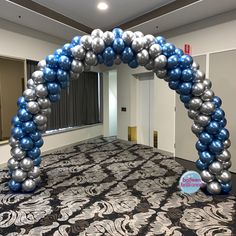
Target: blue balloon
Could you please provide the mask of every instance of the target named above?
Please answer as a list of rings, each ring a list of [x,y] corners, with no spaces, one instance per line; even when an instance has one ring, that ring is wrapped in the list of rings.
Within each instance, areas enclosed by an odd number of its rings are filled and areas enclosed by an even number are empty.
[[[46,67],[45,67],[43,71],[45,80],[49,82],[53,82],[56,78],[56,73],[53,69]]]
[[[14,127],[13,129],[12,127],[11,133],[14,138],[19,140],[20,139],[23,137],[24,137],[25,133],[23,131],[21,127]]]
[[[8,185],[10,189],[11,190],[15,192],[19,191],[21,188],[21,183],[14,181],[16,180],[11,179],[8,183]]]
[[[212,115],[212,119],[216,121],[220,121],[220,120],[224,119],[225,115],[225,112],[220,108],[216,108],[213,114]]]
[[[184,53],[182,49],[178,48],[175,49],[175,54],[176,54],[180,57],[184,55]]]
[[[62,89],[64,89],[68,87],[69,87],[70,84],[69,81],[64,81],[66,82],[60,82],[60,85]]]
[[[61,91],[60,85],[58,83],[52,82],[50,83],[49,84],[48,82],[47,87],[49,94],[59,94]]]
[[[188,103],[184,103],[185,108],[188,109],[189,109],[189,104]],[[179,92],[177,91],[176,91],[177,93]]]
[[[213,140],[209,145],[209,149],[211,152],[211,153],[215,154],[219,154],[223,151],[224,147],[222,142],[219,140]]]
[[[56,67],[57,69],[58,63],[58,56],[54,55],[49,55],[46,57],[46,61],[47,67],[55,69]]]
[[[192,83],[188,82],[182,82],[184,83],[180,83],[179,88],[178,87],[180,94],[186,95],[191,94],[192,88]]]
[[[228,194],[232,189],[232,183],[222,183],[221,186],[221,190],[223,194]]]
[[[214,161],[215,156],[211,153],[207,151],[202,151],[204,152],[199,152],[199,156],[200,160],[204,163],[209,164]]]
[[[174,45],[170,43],[165,43],[167,44],[164,44],[162,48],[162,52],[164,55],[168,57],[175,54],[175,46]]]
[[[72,48],[73,47],[70,43],[66,43],[63,47],[62,49],[63,55],[70,57],[72,57],[71,47]]]
[[[136,59],[134,59],[128,63],[129,67],[132,68],[137,68],[139,65]]]
[[[121,56],[121,60],[124,62],[122,63],[127,63],[131,62],[134,58],[134,54],[132,49],[129,47],[125,47],[125,48],[122,53]]]
[[[105,65],[108,67],[112,67],[114,65],[114,61],[112,60],[110,61],[108,61],[104,62],[104,66]]]
[[[27,156],[31,158],[31,159],[35,159],[39,157],[41,154],[41,152],[39,148],[38,147],[34,147],[29,151],[27,152]]]
[[[68,71],[66,70],[70,70],[71,65],[71,61],[70,61],[69,57],[63,55],[59,57],[58,62],[60,69]]]
[[[54,53],[55,56],[59,56],[63,55],[63,51],[60,47],[59,49],[57,49]]]
[[[201,134],[200,132],[199,139],[201,143],[206,145],[212,142],[213,138],[211,134],[210,136],[210,134],[206,132],[202,132]]]
[[[203,170],[207,169],[208,165],[209,164],[202,162],[199,158],[196,162],[196,165],[199,170]]]
[[[218,133],[219,133],[220,129],[220,127],[219,123],[215,121],[211,121],[206,128],[206,130],[209,134],[213,134],[214,135]]]
[[[103,55],[104,63],[108,63],[112,61],[113,62],[115,58],[115,53],[113,49],[111,48],[113,47],[108,47],[103,51]]]
[[[68,72],[64,71],[66,70],[58,69],[57,72],[57,78],[59,82],[65,82],[69,81],[69,76]]]
[[[221,120],[218,122],[220,128],[224,128],[227,124],[227,120],[225,118]]]
[[[167,61],[167,68],[169,69],[173,69],[177,67],[179,63],[179,57],[177,55],[173,55],[169,57]]]
[[[26,105],[27,103],[24,97],[22,96],[23,97],[19,97],[17,101],[17,106],[20,108],[26,108]]]
[[[179,81],[181,77],[182,72],[180,68],[174,68],[176,69],[169,70],[167,74],[168,78],[172,81]]]
[[[180,99],[183,103],[187,103],[191,100],[192,96],[190,95],[182,95],[181,93],[180,98]]]
[[[221,97],[215,96],[212,98],[212,101],[217,109],[218,108],[222,105],[222,100],[219,98]]]
[[[16,126],[20,127],[22,126],[22,122],[20,120],[18,116],[14,116],[11,121],[11,124],[16,127],[18,127]]]
[[[34,143],[34,146],[39,148],[43,146],[44,142],[42,138],[40,139]]]
[[[112,31],[113,35],[114,33],[115,38],[121,38],[123,33],[123,30],[119,28],[114,28]]]
[[[36,130],[36,126],[34,122],[32,121],[26,121],[28,122],[25,122],[22,124],[22,128],[23,132],[28,133],[34,133]]]
[[[20,145],[23,150],[27,151],[32,149],[34,145],[34,144],[31,138],[26,136],[27,137],[22,137],[24,138],[20,139]]]
[[[223,142],[228,139],[230,135],[228,130],[225,128],[223,128],[223,130],[222,128],[216,136],[217,138]]]
[[[60,99],[60,94],[56,93],[58,94],[49,94],[49,96],[48,97],[50,101],[54,103],[59,101]]]
[[[101,54],[99,54],[98,53],[97,58],[99,64],[103,64],[104,62],[103,58]]]
[[[112,44],[114,50],[117,54],[121,54],[125,47],[125,44],[122,38],[115,38],[113,42],[113,46]]]
[[[34,166],[40,166],[41,162],[41,157],[40,156],[38,157],[33,160]]]
[[[20,121],[24,122],[28,121],[32,119],[32,114],[28,112],[25,108],[21,108],[23,109],[19,109],[17,115],[19,117]]]
[[[182,72],[181,80],[185,81],[186,82],[192,81],[193,79],[193,70],[191,69],[184,69]]]
[[[76,36],[72,39],[71,44],[73,46],[75,46],[80,44],[80,41],[81,37],[80,36]]]
[[[41,139],[42,136],[40,132],[36,131],[29,134],[29,135],[31,139],[35,142]]]
[[[193,62],[193,60],[191,56],[187,55],[184,55],[180,57],[180,67],[183,69],[190,68]]]
[[[179,87],[179,83],[180,85],[179,81],[169,81],[168,83],[169,87],[173,90],[177,90]]]
[[[158,36],[155,38],[155,42],[160,45],[162,46],[162,45],[166,44],[166,42],[165,38],[161,36]]]
[[[209,148],[208,147],[205,143],[204,145],[200,140],[198,140],[195,145],[196,149],[200,152],[205,151]]]

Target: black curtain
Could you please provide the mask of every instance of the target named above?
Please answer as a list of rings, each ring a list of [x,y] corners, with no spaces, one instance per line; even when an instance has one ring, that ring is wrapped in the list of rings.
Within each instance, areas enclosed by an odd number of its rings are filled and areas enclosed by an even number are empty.
[[[27,59],[26,61],[27,69],[27,80],[28,80],[30,79],[33,72],[37,70],[37,67],[38,61],[30,60]]]

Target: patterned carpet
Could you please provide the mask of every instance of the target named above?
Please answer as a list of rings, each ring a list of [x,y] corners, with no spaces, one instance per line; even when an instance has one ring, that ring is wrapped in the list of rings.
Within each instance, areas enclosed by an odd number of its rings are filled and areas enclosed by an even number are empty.
[[[207,236],[214,235],[220,236],[231,235],[236,235],[236,225],[235,218],[236,204],[234,196],[208,196],[200,191],[196,194],[189,196],[180,192],[178,188],[178,179],[184,170],[173,158],[161,154],[152,148],[141,145],[137,145],[115,139],[98,138],[84,142],[72,147],[44,156],[42,165],[43,177],[42,187],[33,194],[11,194],[6,187],[7,175],[6,169],[0,171],[0,235],[14,236],[25,235],[36,236],[40,235],[47,236],[65,236],[69,235],[90,236],[115,236],[138,235],[142,236],[163,235],[180,236],[203,235]]]

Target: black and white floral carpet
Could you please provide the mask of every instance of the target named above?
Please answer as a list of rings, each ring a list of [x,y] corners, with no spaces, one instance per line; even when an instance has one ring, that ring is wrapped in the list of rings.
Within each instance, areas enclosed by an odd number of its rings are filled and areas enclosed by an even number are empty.
[[[46,236],[65,236],[69,235],[90,236],[125,236],[138,235],[142,236],[165,235],[180,236],[203,235],[207,236],[214,235],[220,236],[231,235],[236,235],[236,227],[235,216],[236,206],[235,197],[231,195],[225,196],[208,196],[200,191],[192,196],[181,193],[178,189],[178,179],[185,169],[171,157],[164,155],[149,147],[133,144],[115,139],[96,138],[45,156],[42,163],[42,186],[34,194],[12,194],[6,186],[7,176],[7,169],[0,170],[0,235],[14,236],[23,235],[36,236],[41,235]]]

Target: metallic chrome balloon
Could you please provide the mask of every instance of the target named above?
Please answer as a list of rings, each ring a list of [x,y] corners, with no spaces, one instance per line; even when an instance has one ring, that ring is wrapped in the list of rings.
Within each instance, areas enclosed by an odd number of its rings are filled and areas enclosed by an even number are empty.
[[[44,75],[43,71],[39,70],[32,73],[32,78],[36,85],[37,84],[45,83],[45,80],[43,75]]]
[[[10,170],[14,170],[18,168],[19,166],[19,162],[13,158],[10,158],[8,161],[7,165]]]
[[[29,171],[33,168],[34,164],[32,160],[31,159],[26,157],[27,158],[22,159],[20,163],[20,168],[24,171]]]
[[[121,59],[119,55],[116,55],[116,57],[114,61],[114,62],[116,65],[120,65],[121,63]]]
[[[149,54],[147,50],[145,49],[144,49],[138,53],[137,54],[136,58],[139,65],[143,66],[147,64],[149,60]]]
[[[147,49],[149,49],[150,46],[154,44],[155,44],[155,37],[153,35],[149,34],[147,35],[145,35],[144,38],[144,47]]]
[[[85,62],[84,65],[84,71],[87,72],[91,70],[91,66],[86,64]]]
[[[208,125],[210,121],[210,117],[205,115],[200,115],[194,120],[195,122],[195,123],[203,127],[207,126]]]
[[[39,177],[40,173],[40,168],[36,166],[34,166],[28,173],[28,177],[32,179],[34,179],[38,177]]]
[[[22,159],[26,156],[26,152],[19,147],[16,147],[11,149],[11,153],[12,157],[13,157],[18,161]]]
[[[231,156],[230,152],[229,151],[225,149],[226,150],[223,150],[221,154],[216,156],[216,159],[221,162],[228,162],[230,160]]]
[[[230,160],[226,162],[222,162],[223,168],[223,169],[227,169],[226,170],[230,168],[232,166],[232,162]]]
[[[227,141],[226,139],[223,143],[225,149],[229,148],[231,146],[231,142],[229,138]]]
[[[40,98],[45,98],[48,94],[47,86],[43,84],[38,84],[40,85],[37,85],[35,89],[37,97]]]
[[[45,125],[41,125],[37,126],[37,129],[41,132],[45,132],[47,129],[47,124],[43,124]]]
[[[131,45],[132,49],[136,52],[140,52],[142,50],[144,46],[144,42],[143,38],[135,38],[132,43]]]
[[[102,38],[103,36],[103,31],[100,29],[94,29],[91,33],[91,37],[94,38],[98,38],[96,37]]]
[[[154,59],[161,54],[162,50],[161,51],[161,46],[158,44],[152,44],[149,49],[149,51],[150,57]]]
[[[34,79],[29,79],[27,82],[27,88],[31,89],[35,89],[35,84],[33,80]]]
[[[107,31],[103,33],[103,37],[102,38],[104,41],[106,45],[111,45],[113,43],[114,39],[115,38],[113,33],[109,31]]]
[[[214,175],[213,175],[207,170],[203,170],[203,172],[202,170],[200,174],[202,179],[202,180],[207,183],[208,183],[214,180]]]
[[[32,101],[31,101],[27,103],[26,107],[28,111],[32,114],[37,114],[40,110],[40,108],[38,102]]]
[[[191,129],[193,133],[197,135],[202,132],[204,128],[201,126],[195,123],[193,125],[192,123]]]
[[[84,65],[81,61],[77,60],[73,60],[71,64],[71,68],[72,72],[77,73],[82,73],[84,70]]]
[[[215,108],[215,107],[214,103],[210,102],[204,102],[201,107],[200,110],[201,113],[205,115],[210,115],[214,112]]]
[[[41,184],[42,180],[40,176],[38,177],[33,179],[35,182],[37,187],[38,186]]]
[[[36,90],[34,89],[27,89],[23,92],[23,96],[24,96],[26,101],[34,101],[36,98]]]
[[[195,78],[194,79],[195,82],[202,82],[205,78],[205,73],[200,70],[196,70],[194,74]]]
[[[79,60],[83,60],[85,58],[86,52],[86,51],[83,46],[79,45],[77,45],[71,49],[72,55],[73,55],[75,59]]]
[[[12,179],[16,181],[17,182],[22,182],[26,179],[27,175],[28,174],[24,171],[20,169],[17,169],[13,171],[12,174]]]
[[[224,170],[216,176],[218,181],[222,183],[227,183],[231,181],[231,177],[232,177],[230,172],[228,170]]]
[[[136,38],[140,38],[144,37],[144,35],[141,31],[138,31],[134,32],[134,34]]]
[[[51,103],[49,99],[47,98],[38,98],[37,101],[41,109],[46,109],[50,107],[51,107]]]
[[[204,84],[205,88],[210,89],[212,86],[212,84],[210,80],[209,79],[205,79],[201,82]]]
[[[41,114],[47,117],[50,116],[51,112],[51,108],[49,107],[50,108],[42,109],[41,108],[40,114]]]
[[[33,119],[35,123],[39,126],[41,126],[47,123],[47,117],[41,114],[36,114],[38,115],[35,115]]]
[[[36,188],[36,184],[34,180],[31,179],[27,179],[22,183],[22,187],[23,191],[27,192],[31,192],[32,191]]]
[[[88,51],[86,54],[85,59],[85,63],[90,66],[93,66],[97,64],[97,58],[95,54],[94,55],[93,51]]]
[[[215,195],[215,194],[219,194],[221,191],[221,186],[217,181],[213,181],[207,185],[207,191],[212,194]]]
[[[219,175],[222,171],[223,170],[223,166],[219,161],[215,161],[211,163],[208,168],[211,173],[215,175]]]
[[[148,62],[145,66],[146,69],[149,70],[153,70],[154,68],[154,61],[152,59],[148,61]]]
[[[9,145],[13,148],[18,147],[20,146],[19,142],[20,141],[14,138],[15,137],[10,137],[9,141]]]
[[[195,96],[200,96],[204,93],[205,87],[203,83],[197,82],[198,83],[194,83],[192,87],[192,94]]]
[[[122,35],[122,38],[126,45],[130,45],[135,37],[134,33],[131,31],[124,31]]]
[[[191,68],[194,70],[198,70],[200,68],[199,64],[195,61],[193,61]]]
[[[39,70],[43,70],[46,66],[46,60],[42,60],[38,62],[40,63],[37,64],[37,69]]]
[[[208,101],[212,100],[212,99],[214,96],[214,92],[210,89],[206,89],[202,95],[201,94],[201,99],[204,101]]]
[[[165,68],[167,64],[167,60],[166,56],[162,55],[160,55],[154,59],[154,66],[155,70],[162,69],[164,69]]]
[[[80,40],[80,45],[82,45],[86,50],[90,50],[92,47],[92,37],[89,35],[83,35]]]
[[[92,48],[93,52],[97,53],[95,54],[101,53],[104,49],[105,48],[105,44],[102,38],[94,38],[92,41]]]
[[[157,77],[163,79],[161,78],[166,78],[167,76],[167,70],[166,69],[163,69],[159,70],[155,70],[155,72]]]
[[[196,111],[200,108],[202,104],[202,100],[199,98],[193,98],[189,101],[188,106],[189,104],[189,109]]]
[[[199,116],[199,112],[198,111],[189,109],[188,112],[188,116],[189,118],[194,120],[195,119]]]

